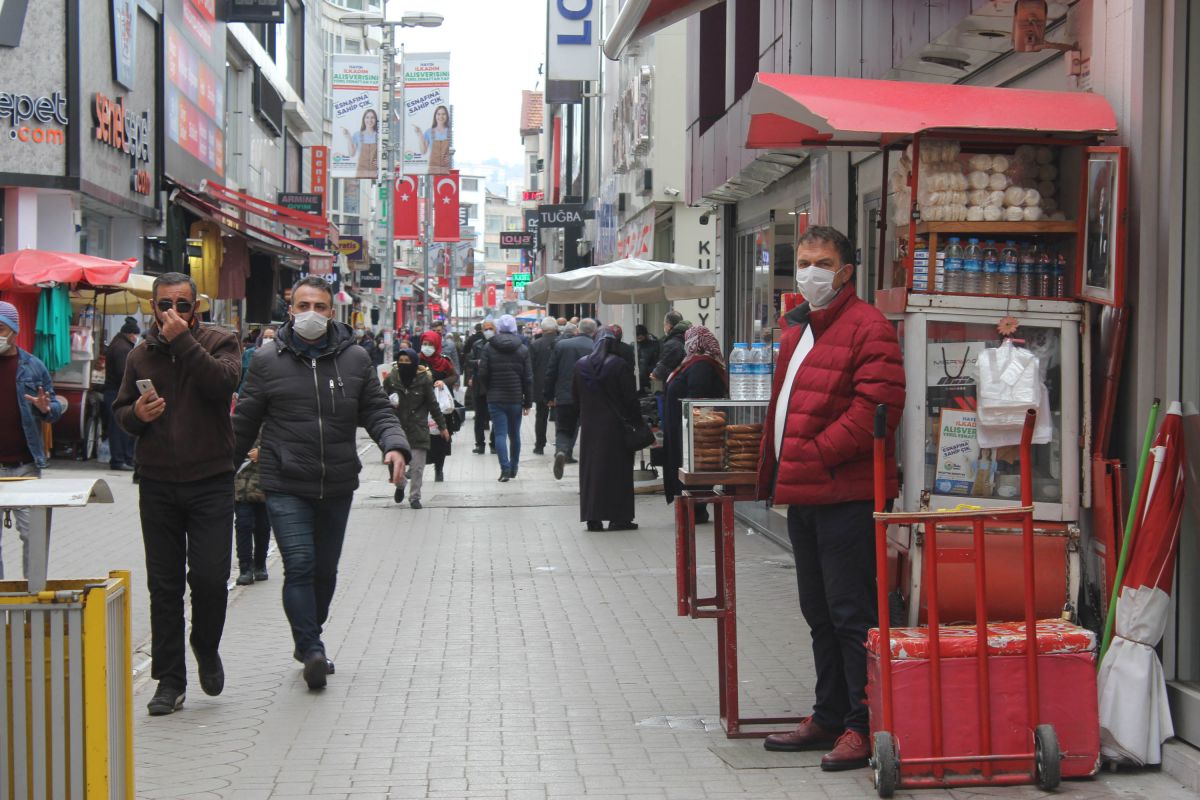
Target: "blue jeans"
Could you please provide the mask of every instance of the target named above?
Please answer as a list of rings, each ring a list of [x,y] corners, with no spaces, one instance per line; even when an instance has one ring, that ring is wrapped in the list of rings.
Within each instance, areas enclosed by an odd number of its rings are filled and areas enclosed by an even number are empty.
[[[337,569],[353,494],[320,500],[279,493],[267,492],[266,505],[284,566],[283,602],[285,613],[291,626],[297,653],[302,657],[314,650],[324,651],[321,633],[336,587]]]
[[[520,451],[520,435],[522,408],[520,403],[488,403],[488,411],[492,421],[495,438],[496,450],[502,470],[515,474],[518,468]]]
[[[135,439],[120,427],[112,413],[112,407],[118,393],[117,389],[111,388],[105,390],[103,394],[103,409],[107,426],[108,438],[110,450],[110,466],[124,465],[133,466],[135,458]]]

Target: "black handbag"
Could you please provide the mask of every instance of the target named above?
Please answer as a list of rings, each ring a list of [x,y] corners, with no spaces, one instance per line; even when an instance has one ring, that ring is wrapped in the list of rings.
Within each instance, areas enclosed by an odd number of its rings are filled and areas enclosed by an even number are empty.
[[[601,390],[604,397],[609,406],[614,412],[623,426],[622,435],[625,448],[630,452],[636,452],[651,446],[657,439],[644,417],[639,415],[637,423],[629,422],[612,401],[609,395]]]

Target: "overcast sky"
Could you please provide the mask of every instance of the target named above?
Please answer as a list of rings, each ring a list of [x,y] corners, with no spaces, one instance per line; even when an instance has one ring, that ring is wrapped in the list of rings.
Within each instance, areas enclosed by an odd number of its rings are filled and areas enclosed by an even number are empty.
[[[523,160],[519,121],[522,89],[544,88],[537,71],[545,50],[546,0],[391,0],[386,4],[388,19],[399,19],[405,12],[428,11],[445,15],[443,26],[434,29],[402,28],[397,31],[406,52],[451,52],[451,87],[456,163],[481,163],[494,158],[504,163],[521,164]]]

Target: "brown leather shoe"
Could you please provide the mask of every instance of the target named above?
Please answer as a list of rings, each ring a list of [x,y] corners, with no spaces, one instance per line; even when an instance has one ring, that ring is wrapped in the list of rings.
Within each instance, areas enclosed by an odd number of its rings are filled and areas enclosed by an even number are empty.
[[[831,751],[821,758],[821,769],[825,771],[840,771],[864,768],[868,766],[871,750],[870,741],[864,734],[853,730],[846,730],[839,738]]]
[[[840,731],[827,729],[816,723],[812,716],[802,718],[798,727],[793,731],[786,733],[779,733],[768,736],[764,742],[765,749],[772,751],[792,752],[814,750],[824,750],[833,747]]]

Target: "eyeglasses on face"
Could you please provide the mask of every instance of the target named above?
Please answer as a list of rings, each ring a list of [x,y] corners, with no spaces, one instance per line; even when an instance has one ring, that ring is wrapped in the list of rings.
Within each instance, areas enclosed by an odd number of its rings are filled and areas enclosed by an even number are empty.
[[[178,299],[173,302],[169,299],[164,298],[157,301],[156,305],[159,311],[163,312],[167,312],[174,308],[180,313],[185,314],[190,312],[194,306],[194,302],[184,299]]]

